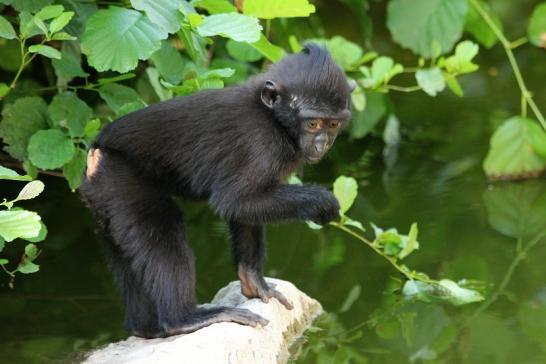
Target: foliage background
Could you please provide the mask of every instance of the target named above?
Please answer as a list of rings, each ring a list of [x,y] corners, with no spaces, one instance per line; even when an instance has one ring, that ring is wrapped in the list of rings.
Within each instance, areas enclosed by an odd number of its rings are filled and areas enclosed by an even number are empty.
[[[77,188],[85,165],[85,150],[100,128],[121,115],[171,97],[193,93],[205,88],[217,88],[243,81],[285,54],[298,51],[305,40],[315,40],[327,46],[349,77],[357,80],[359,87],[353,96],[354,119],[322,170],[325,176],[349,175],[366,185],[373,164],[384,169],[383,182],[391,194],[403,194],[392,177],[404,172],[420,174],[401,152],[400,145],[411,144],[410,154],[433,145],[442,144],[441,159],[477,149],[479,157],[462,158],[443,172],[445,177],[481,166],[489,179],[524,179],[540,177],[546,167],[546,138],[542,113],[545,97],[537,98],[527,87],[526,72],[546,80],[543,64],[546,27],[546,3],[539,1],[522,1],[516,6],[507,1],[448,0],[334,1],[243,1],[201,0],[189,2],[174,0],[148,1],[0,0],[0,77],[2,166],[19,170],[20,174],[2,170],[0,178],[23,180],[47,176],[62,177],[68,188],[59,187],[59,181],[46,180],[55,190],[44,199],[60,201]],[[11,285],[16,274],[37,272],[38,241],[46,239],[47,230],[36,213],[23,213],[7,200],[0,214],[0,241],[6,257],[0,263],[9,275],[8,281]],[[466,131],[453,142],[447,137],[461,133],[441,120],[454,112],[466,117],[487,102],[497,105],[495,112],[480,121],[480,126],[459,124]],[[515,228],[506,223],[506,216],[516,216],[513,207],[495,221],[498,230],[515,238],[541,229]],[[7,219],[15,216],[25,227],[18,235],[23,240],[33,240],[22,253],[23,246],[6,238]],[[415,104],[434,105],[436,118],[433,123],[424,119],[428,109],[415,113]],[[483,100],[473,98],[487,83],[498,89]],[[51,220],[64,219],[62,203],[49,214]],[[316,172],[306,170],[306,178],[331,183]],[[4,182],[8,194],[20,188],[20,182]],[[54,246],[59,236],[50,235],[46,241]],[[439,187],[426,180],[418,182],[433,189]],[[75,263],[86,258],[71,251]],[[479,78],[466,78],[465,74],[480,72]],[[464,104],[453,98],[462,96],[470,99]],[[71,235],[68,226],[57,234]],[[437,103],[430,104],[426,97],[437,97]],[[416,94],[408,104],[408,93]],[[345,350],[343,355],[359,355]]]

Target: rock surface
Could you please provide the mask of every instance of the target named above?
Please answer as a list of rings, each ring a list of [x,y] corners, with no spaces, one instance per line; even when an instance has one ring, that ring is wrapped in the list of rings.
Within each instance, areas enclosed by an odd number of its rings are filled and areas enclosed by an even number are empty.
[[[321,304],[300,291],[290,282],[268,278],[267,282],[276,284],[276,288],[295,306],[292,310],[288,310],[273,298],[266,304],[257,299],[248,300],[240,292],[239,282],[232,282],[217,293],[210,305],[219,305],[246,308],[269,320],[268,326],[253,328],[233,323],[222,323],[214,324],[190,334],[175,336],[163,339],[144,339],[132,337],[120,342],[114,343],[90,353],[85,362],[89,364],[112,364],[131,363],[148,364],[159,363],[163,364],[178,363],[218,363],[251,364],[286,363],[289,358],[289,347],[306,329],[322,311]]]

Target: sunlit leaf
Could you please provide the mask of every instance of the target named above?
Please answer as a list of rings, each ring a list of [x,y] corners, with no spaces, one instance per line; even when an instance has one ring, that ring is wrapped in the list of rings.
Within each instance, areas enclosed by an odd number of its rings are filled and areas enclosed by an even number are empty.
[[[413,52],[426,58],[431,58],[433,42],[438,42],[443,53],[449,51],[462,34],[465,17],[468,9],[466,0],[393,0],[388,3],[387,25],[395,41],[404,47],[411,49]]]
[[[33,45],[28,48],[29,53],[37,53],[49,58],[56,59],[61,59],[61,53],[56,49],[52,47],[45,45],[40,44],[38,45]]]
[[[230,56],[239,61],[244,62],[254,62],[263,58],[263,55],[259,52],[253,47],[247,43],[243,42],[237,42],[230,39],[226,44],[226,48]]]
[[[26,181],[30,181],[31,177],[27,175],[21,176],[23,175],[20,175],[15,171],[11,169],[1,166],[0,167],[0,180],[5,180]]]
[[[37,14],[36,12],[36,17],[37,17],[42,20],[46,20],[60,16],[63,12],[65,8],[61,5],[50,5],[43,7]]]
[[[27,200],[32,199],[36,197],[42,193],[45,187],[44,183],[38,180],[36,180],[28,183],[27,183],[19,193],[16,199],[18,201],[23,200]]]
[[[7,243],[17,238],[30,238],[35,237],[39,234],[41,226],[40,223],[40,216],[34,212],[23,210],[11,210],[9,211],[5,210],[0,212],[0,235]]]
[[[17,35],[13,27],[9,21],[4,18],[4,17],[0,16],[0,37],[3,38],[9,39],[13,39],[17,37]]]
[[[151,56],[151,60],[164,80],[174,85],[178,84],[182,80],[185,66],[187,61],[182,56],[179,51],[175,49],[171,43],[167,41],[163,41],[160,49]]]
[[[169,33],[176,33],[180,28],[180,26],[183,16],[178,10],[182,5],[183,0],[131,0],[131,4],[134,8],[145,12],[150,21],[159,27],[163,31]]]
[[[113,70],[122,73],[132,70],[137,66],[138,60],[147,60],[161,45],[161,40],[166,38],[168,34],[150,22],[147,17],[137,11],[112,6],[107,9],[99,10],[88,19],[85,31],[81,39],[81,46],[83,53],[87,55],[89,64],[99,71]]]
[[[340,206],[340,213],[343,214],[349,210],[353,203],[357,195],[358,191],[358,185],[356,180],[352,177],[340,176],[335,181],[333,185],[333,192],[339,202]]]
[[[531,43],[537,46],[545,48],[546,46],[546,3],[542,2],[536,6],[531,17],[528,28],[528,35]]]
[[[40,242],[46,239],[48,232],[46,225],[42,222],[44,221],[40,221],[40,225],[41,227],[39,232],[37,236],[30,238],[21,238],[23,239],[30,242],[37,243],[35,242]]]
[[[202,37],[219,35],[236,41],[253,43],[258,41],[260,38],[262,28],[257,19],[253,17],[248,16],[237,13],[227,13],[223,14],[218,14],[207,16],[196,30]]]
[[[59,16],[52,20],[49,26],[49,30],[51,33],[55,33],[60,31],[61,30],[70,22],[74,15],[74,12],[64,12]]]
[[[417,71],[415,75],[418,85],[429,95],[434,97],[440,92],[444,90],[446,86],[446,84],[441,70],[436,67],[429,69],[421,69]]]
[[[360,230],[364,232],[365,230],[361,222],[354,220],[351,219],[347,217],[344,217],[343,222],[344,225],[355,227]]]
[[[285,55],[285,51],[281,48],[270,43],[268,39],[262,34],[260,34],[260,39],[257,41],[249,44],[262,54],[269,60],[273,62],[277,62]]]
[[[419,248],[419,243],[417,242],[418,228],[416,223],[413,223],[407,236],[403,236],[403,248],[398,254],[399,259],[403,259],[413,252],[415,250]]]
[[[450,280],[444,279],[439,281],[426,282],[409,280],[404,284],[403,291],[404,295],[410,298],[415,298],[424,302],[439,301],[448,302],[454,305],[462,305],[470,303],[482,301],[484,298],[479,292],[465,288]]]
[[[441,58],[438,62],[438,67],[445,67],[448,73],[456,75],[468,73],[476,71],[479,67],[479,66],[473,63],[472,60],[478,53],[479,49],[478,45],[470,41],[463,41],[457,45],[454,55],[447,58]]]
[[[107,101],[106,102],[116,114],[124,105],[132,103],[137,102],[144,106],[146,105],[141,99],[134,89],[126,86],[114,83],[110,83],[103,86],[99,89],[99,94],[103,100]]]
[[[226,13],[233,12],[237,12],[237,8],[228,0],[192,0],[191,3],[192,6],[205,9],[210,14]]]
[[[309,41],[317,44],[327,49],[331,54],[333,58],[340,67],[347,71],[352,70],[357,65],[358,65],[363,55],[363,50],[359,45],[348,40],[340,36],[335,36],[330,39],[325,39],[319,38],[313,39],[309,39]]]
[[[315,5],[310,4],[308,0],[269,0],[265,1],[261,0],[245,0],[243,3],[243,13],[249,15],[264,19],[270,19],[282,17],[284,18],[291,17],[306,17],[315,12]]]

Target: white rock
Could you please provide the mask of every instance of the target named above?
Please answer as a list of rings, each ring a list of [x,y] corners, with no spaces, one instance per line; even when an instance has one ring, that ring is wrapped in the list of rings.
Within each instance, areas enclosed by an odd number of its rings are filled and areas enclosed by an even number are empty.
[[[257,299],[248,300],[241,294],[239,282],[232,282],[218,292],[210,305],[232,306],[249,309],[269,320],[268,326],[253,328],[233,323],[222,323],[214,324],[190,334],[175,336],[163,339],[146,339],[131,337],[123,341],[110,344],[104,348],[91,352],[84,363],[91,364],[114,364],[129,363],[134,364],[207,363],[259,364],[278,363],[286,363],[289,358],[289,347],[305,330],[322,311],[321,305],[316,301],[297,289],[292,283],[276,279],[267,278],[267,282],[276,284],[276,288],[295,306],[292,310],[288,310],[273,298],[266,304]]]

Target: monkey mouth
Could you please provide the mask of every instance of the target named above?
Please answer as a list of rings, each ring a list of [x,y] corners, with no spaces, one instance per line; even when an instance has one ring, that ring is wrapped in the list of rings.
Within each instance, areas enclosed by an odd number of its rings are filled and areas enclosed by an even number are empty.
[[[307,155],[305,158],[306,162],[310,164],[314,164],[319,162],[321,160],[322,156],[323,155]]]

